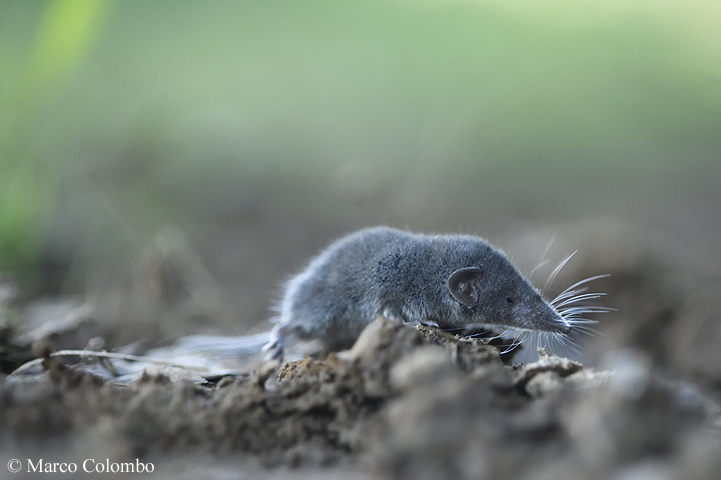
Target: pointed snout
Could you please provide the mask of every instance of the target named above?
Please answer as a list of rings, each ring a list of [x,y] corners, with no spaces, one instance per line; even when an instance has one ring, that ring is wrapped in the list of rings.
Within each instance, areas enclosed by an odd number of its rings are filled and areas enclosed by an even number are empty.
[[[558,332],[565,334],[570,334],[572,329],[570,328],[572,327],[561,320],[562,323],[561,324],[560,329],[559,327]]]
[[[554,309],[548,308],[550,315],[548,324],[551,328],[548,330],[554,333],[570,334],[572,329],[571,325],[564,320]]]
[[[570,334],[572,329],[570,325],[551,307],[544,303],[531,308],[524,312],[519,312],[524,319],[528,329],[550,332],[555,333]]]

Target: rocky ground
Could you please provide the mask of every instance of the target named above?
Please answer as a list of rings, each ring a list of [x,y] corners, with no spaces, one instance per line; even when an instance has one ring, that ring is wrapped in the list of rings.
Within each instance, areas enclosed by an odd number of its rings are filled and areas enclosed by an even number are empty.
[[[225,478],[554,479],[717,479],[721,466],[721,363],[716,270],[697,267],[690,276],[688,262],[660,262],[647,255],[605,255],[597,257],[616,260],[580,259],[577,279],[603,271],[612,275],[603,288],[619,311],[598,325],[602,335],[584,345],[582,363],[528,345],[509,353],[484,339],[460,337],[429,327],[403,325],[381,318],[368,327],[352,349],[322,358],[304,358],[279,365],[249,357],[222,363],[217,358],[231,354],[220,348],[208,355],[205,372],[149,363],[132,370],[135,361],[53,355],[61,349],[89,347],[102,352],[108,339],[133,337],[128,325],[102,323],[92,303],[62,299],[22,302],[7,282],[0,291],[3,308],[0,335],[0,449],[3,473],[17,459],[21,472],[10,478],[37,478],[41,464],[58,476],[88,478],[105,470],[153,465],[153,478]],[[199,356],[172,357],[173,343],[160,339],[161,348],[141,342],[107,347],[113,352],[132,353],[194,365]],[[622,252],[607,238],[594,231],[588,234],[614,252]],[[75,473],[58,473],[63,464],[77,466]],[[18,368],[36,358],[34,366]]]
[[[578,478],[711,479],[721,470],[719,406],[696,385],[659,376],[641,356],[620,358],[614,370],[596,370],[539,349],[537,362],[516,366],[485,340],[458,337],[429,327],[403,325],[381,318],[367,328],[352,350],[319,359],[306,358],[282,365],[262,364],[244,374],[218,376],[201,383],[169,373],[146,373],[126,385],[88,372],[80,363],[72,369],[47,349],[35,352],[44,357],[41,373],[4,376],[0,393],[3,457],[22,459],[24,474],[32,478],[25,461],[75,462],[80,470],[85,459],[153,463],[155,477],[166,478],[195,474],[210,478],[303,478],[322,474],[333,478],[524,479]]]

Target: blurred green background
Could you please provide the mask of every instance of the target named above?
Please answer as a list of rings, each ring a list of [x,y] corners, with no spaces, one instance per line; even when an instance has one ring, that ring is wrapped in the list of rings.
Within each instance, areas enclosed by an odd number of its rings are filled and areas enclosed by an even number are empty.
[[[671,239],[665,248],[693,250],[712,264],[719,258],[721,160],[721,4],[714,1],[571,0],[383,1],[183,1],[167,2],[88,0],[23,1],[1,0],[0,17],[0,270],[20,281],[30,295],[132,290],[136,272],[145,268],[149,243],[160,256],[175,248],[185,251],[175,270],[204,271],[233,306],[233,315],[250,323],[264,318],[276,284],[333,237],[360,226],[383,223],[416,229],[474,232],[509,246],[519,228],[551,229],[528,254],[537,260],[553,232],[569,225],[615,221]],[[525,246],[510,251],[523,257]]]

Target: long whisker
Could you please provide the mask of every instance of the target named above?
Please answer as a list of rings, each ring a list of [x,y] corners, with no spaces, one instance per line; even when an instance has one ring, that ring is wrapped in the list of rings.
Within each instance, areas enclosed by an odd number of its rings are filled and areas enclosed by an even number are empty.
[[[560,294],[549,303],[554,304],[560,301],[574,296],[580,294],[587,292],[589,289],[588,287],[585,287],[574,290],[571,290]]]
[[[547,260],[541,260],[528,274],[528,278],[532,277],[535,272],[539,269],[543,267],[549,263],[549,260],[545,259]]]
[[[523,336],[519,337],[518,334],[520,332],[513,330],[506,329],[490,337],[484,338],[489,341],[511,337],[512,341],[510,344],[506,345],[504,349],[500,351],[501,354],[505,354],[511,352],[519,346],[524,342]],[[498,349],[503,348],[499,344]],[[515,335],[511,333],[512,331]]]
[[[518,337],[514,337],[514,338],[510,345],[507,347],[502,351],[499,353],[504,354],[509,353],[517,348],[523,343],[525,342],[528,336],[527,332],[522,332],[522,335]],[[506,333],[508,332],[503,332]]]
[[[577,252],[576,250],[559,263],[559,264],[551,273],[543,288],[543,292],[547,290],[553,282],[560,271],[566,264]]]
[[[568,336],[554,336],[557,338],[561,341],[561,343],[568,347],[573,351],[578,354],[582,353],[581,352],[581,348],[579,344],[573,340]]]
[[[597,292],[599,293],[590,293],[578,295],[572,297],[558,304],[553,304],[554,307],[558,308],[575,303],[582,301],[595,299],[600,298],[607,295],[604,293]]]
[[[539,264],[535,267],[529,272],[528,277],[530,277],[540,268],[546,265],[550,261],[546,257],[548,253],[556,238],[555,232],[550,239],[543,252],[540,259]]]
[[[573,325],[573,330],[583,334],[588,335],[592,337],[603,336],[603,333],[598,331],[598,330],[592,328],[585,325]],[[593,322],[596,323],[598,322]]]
[[[592,281],[603,278],[606,278],[610,276],[610,274],[601,274],[603,275],[598,275],[586,278],[570,286],[560,293],[563,294],[579,286]]]
[[[543,252],[541,259],[544,260],[549,252],[551,247],[555,241],[558,234],[554,233],[550,239]]]
[[[570,307],[563,309],[559,310],[559,313],[564,319],[569,318],[573,318],[574,316],[581,315],[588,313],[606,313],[613,310],[606,307],[596,306],[578,306],[576,307]]]
[[[583,318],[577,317],[579,318],[569,318],[565,320],[573,327],[577,327],[580,325],[584,325],[595,324],[599,323],[599,321],[590,319]]]
[[[502,338],[506,335],[507,331],[504,331],[502,332],[492,336],[488,337],[487,338],[488,341],[496,340]]]

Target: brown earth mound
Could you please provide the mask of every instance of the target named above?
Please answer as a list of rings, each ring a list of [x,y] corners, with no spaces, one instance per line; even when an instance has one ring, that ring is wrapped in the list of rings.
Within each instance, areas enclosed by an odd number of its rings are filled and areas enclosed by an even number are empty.
[[[265,364],[245,374],[216,378],[201,384],[160,374],[144,375],[126,386],[65,365],[45,353],[44,374],[5,377],[0,388],[0,422],[4,450],[25,464],[27,458],[71,462],[109,458],[111,462],[153,462],[155,475],[174,475],[180,470],[211,478],[225,478],[229,474],[254,477],[324,475],[353,478],[503,479],[508,478],[710,478],[721,469],[717,406],[691,385],[659,379],[641,359],[624,358],[615,371],[595,371],[540,350],[538,362],[514,366],[503,362],[498,349],[482,340],[454,336],[429,327],[404,325],[380,318],[366,330],[352,349],[320,360],[308,358],[282,365],[276,375],[276,365]]]

